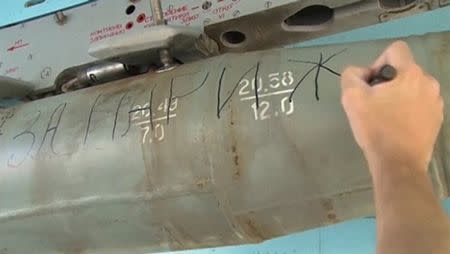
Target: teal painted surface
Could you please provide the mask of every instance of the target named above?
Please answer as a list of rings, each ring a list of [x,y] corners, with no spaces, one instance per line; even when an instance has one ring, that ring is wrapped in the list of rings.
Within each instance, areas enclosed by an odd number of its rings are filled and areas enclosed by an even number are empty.
[[[27,20],[55,12],[59,10],[68,8],[92,1],[90,0],[46,0],[42,3],[31,7],[26,8],[24,4],[30,0],[1,0],[0,17],[0,27],[1,27],[17,23],[22,21]]]
[[[334,253],[339,254],[348,254],[359,253],[370,254],[375,253],[375,221],[372,219],[361,219],[324,228],[286,236],[259,244],[242,246],[198,250],[175,252],[181,254],[330,254]]]

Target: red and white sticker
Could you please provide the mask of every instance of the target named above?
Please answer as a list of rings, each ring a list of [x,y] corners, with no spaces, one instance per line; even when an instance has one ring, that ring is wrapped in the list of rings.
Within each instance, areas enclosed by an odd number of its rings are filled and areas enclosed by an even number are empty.
[[[124,25],[122,24],[116,24],[114,25],[106,26],[102,28],[98,29],[95,30],[90,33],[90,43],[92,43],[103,40],[107,38],[109,38],[117,36],[122,34],[125,33],[126,29]]]

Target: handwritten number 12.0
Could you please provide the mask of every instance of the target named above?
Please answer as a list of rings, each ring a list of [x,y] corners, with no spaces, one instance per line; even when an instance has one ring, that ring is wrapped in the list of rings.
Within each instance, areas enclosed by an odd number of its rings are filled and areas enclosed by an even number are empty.
[[[280,104],[281,112],[279,113],[278,111],[274,110],[270,110],[272,106],[271,105],[269,101],[260,101],[258,109],[256,102],[252,103],[251,107],[252,107],[254,115],[255,120],[265,120],[269,119],[273,116],[277,117],[280,113],[286,116],[288,116],[294,113],[295,108],[294,107],[294,103],[293,101],[289,101],[289,97],[288,96],[281,99]]]
[[[265,120],[270,118],[270,116],[268,113],[268,111],[270,107],[270,103],[267,101],[263,101],[259,102],[259,109],[256,102],[253,103],[252,106],[254,113],[255,120]]]

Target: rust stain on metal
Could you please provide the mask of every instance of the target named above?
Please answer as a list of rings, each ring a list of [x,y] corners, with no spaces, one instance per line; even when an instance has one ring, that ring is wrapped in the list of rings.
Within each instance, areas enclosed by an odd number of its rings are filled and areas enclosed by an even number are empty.
[[[239,164],[239,156],[236,151],[234,152],[233,153],[233,161],[235,166],[235,170],[233,175],[233,179],[236,180],[240,178],[241,174],[241,168]]]
[[[321,203],[323,208],[327,211],[333,210],[334,209],[333,205],[333,201],[330,199],[323,199]]]
[[[337,219],[337,218],[336,214],[332,213],[331,213],[327,215],[327,218],[332,221],[338,220]]]
[[[252,233],[262,239],[264,239],[263,235],[259,232],[254,222],[250,219],[248,219],[246,223],[247,227],[251,230]]]
[[[239,164],[239,157],[237,153],[237,149],[235,145],[232,146],[233,159],[235,166],[237,166],[238,168]],[[237,172],[238,175],[240,175],[240,172]]]
[[[85,250],[81,249],[76,249],[73,251],[69,253],[76,254],[82,254],[86,253]]]
[[[261,241],[265,239],[267,239],[267,237],[265,237],[263,232],[261,231],[254,218],[255,212],[252,211],[248,213],[249,214],[239,216],[238,215],[237,220],[244,230],[247,235],[259,241]]]
[[[232,144],[231,145],[231,149],[234,167],[233,178],[233,180],[236,180],[240,178],[241,176],[241,171],[240,158],[238,152],[239,152],[237,146],[238,146],[235,134],[232,127],[231,129],[230,127],[231,133],[231,140]],[[230,125],[234,126],[234,112],[233,108],[231,108],[230,113]]]
[[[202,178],[200,179],[199,179],[195,181],[195,185],[200,189],[205,189],[203,188],[207,187],[210,182],[210,179],[206,178]]]
[[[334,200],[330,199],[323,199],[321,202],[322,207],[323,207],[327,214],[327,220],[332,223],[336,223],[340,221],[339,220],[337,217],[334,205]]]

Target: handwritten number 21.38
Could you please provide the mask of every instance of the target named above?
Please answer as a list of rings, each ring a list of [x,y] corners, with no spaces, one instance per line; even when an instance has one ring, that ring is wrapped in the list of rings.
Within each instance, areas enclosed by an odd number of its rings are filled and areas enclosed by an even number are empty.
[[[132,108],[135,112],[132,113],[131,121],[136,121],[141,119],[142,118],[149,118],[150,116],[150,103],[147,103],[142,106],[140,105],[136,105]],[[156,118],[158,113],[162,116],[166,114],[168,106],[169,100],[168,98],[165,98],[163,102],[159,103],[153,113]],[[172,113],[177,109],[178,105],[178,98],[173,98],[170,105],[169,109],[168,109],[170,113]]]
[[[290,86],[294,83],[293,73],[290,71],[286,72],[280,73],[279,72],[275,73],[270,73],[267,77],[269,82],[268,86],[264,87],[264,81],[262,77],[258,77],[257,91],[259,92],[264,91],[262,92],[267,92],[271,89],[277,89],[281,87],[286,88]],[[247,79],[241,79],[239,86],[242,88],[238,91],[240,96],[244,95],[248,95],[255,90],[255,77],[251,81]]]

